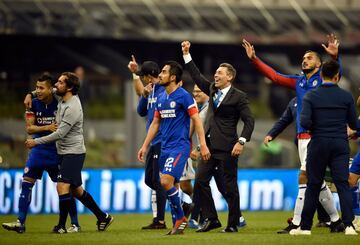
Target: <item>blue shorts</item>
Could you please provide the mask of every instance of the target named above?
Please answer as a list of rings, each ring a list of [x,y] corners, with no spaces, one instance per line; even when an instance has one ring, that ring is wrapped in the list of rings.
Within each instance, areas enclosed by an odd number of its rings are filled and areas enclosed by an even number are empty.
[[[352,164],[349,170],[351,174],[352,173],[355,174],[360,175],[360,150],[359,150],[356,155],[355,155],[353,159]]]
[[[47,171],[50,178],[55,182],[57,181],[57,176],[59,171],[58,162],[58,156],[56,152],[52,151],[34,148],[30,151],[24,170],[23,178],[24,177],[29,177],[35,179],[41,179],[44,171]]]
[[[175,178],[175,182],[177,183],[179,182],[181,177],[184,170],[185,165],[190,154],[190,145],[186,146],[183,146],[176,149],[171,149],[170,151],[167,149],[163,150],[163,148],[161,151],[159,163],[160,172],[163,174],[167,174],[172,176]]]

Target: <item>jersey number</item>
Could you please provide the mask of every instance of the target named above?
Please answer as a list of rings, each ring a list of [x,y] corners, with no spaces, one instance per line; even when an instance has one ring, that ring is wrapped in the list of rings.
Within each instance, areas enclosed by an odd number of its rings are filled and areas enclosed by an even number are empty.
[[[172,163],[174,162],[174,158],[172,157],[169,158],[168,157],[164,165],[165,171],[170,172],[172,171],[172,166],[173,168]]]

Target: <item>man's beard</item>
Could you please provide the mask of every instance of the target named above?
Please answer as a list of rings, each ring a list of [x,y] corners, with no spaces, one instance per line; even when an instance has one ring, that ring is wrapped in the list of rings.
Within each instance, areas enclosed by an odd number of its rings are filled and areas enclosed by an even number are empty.
[[[168,82],[160,84],[161,86],[165,87],[169,86],[170,82],[169,80]]]
[[[312,70],[313,72],[315,68],[306,68],[308,69],[303,68],[302,70],[304,74],[308,74],[312,72]]]
[[[56,96],[57,95],[61,97],[63,97],[66,93],[66,91],[63,92],[58,90],[57,88],[56,92]]]

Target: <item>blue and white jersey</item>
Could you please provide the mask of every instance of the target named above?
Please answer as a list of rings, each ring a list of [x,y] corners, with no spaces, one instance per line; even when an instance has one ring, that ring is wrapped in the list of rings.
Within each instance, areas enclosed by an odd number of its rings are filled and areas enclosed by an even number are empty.
[[[33,123],[37,126],[44,126],[49,125],[55,122],[56,115],[57,111],[58,101],[54,98],[51,103],[47,105],[36,98],[35,97],[32,101],[32,108],[26,113],[32,115],[29,115],[35,117],[35,123]],[[52,151],[56,154],[56,146],[54,141],[53,143],[36,145],[33,149],[42,149]],[[43,131],[45,132],[41,132],[33,134],[32,135],[33,138],[39,138],[50,134],[51,132],[49,131],[47,132]]]
[[[147,119],[146,130],[147,132],[153,120],[156,104],[160,95],[164,93],[165,90],[164,87],[158,84],[155,84],[149,96],[146,98],[142,96],[140,97],[139,102],[137,107],[137,111],[140,116],[143,117],[147,116]],[[151,144],[153,145],[157,144],[161,142],[161,132],[159,131],[158,133],[152,141]]]
[[[169,95],[165,92],[158,98],[158,102],[156,104],[155,114],[154,116],[161,119],[160,128],[159,130],[161,133],[162,152],[168,150],[180,147],[184,145],[190,145],[189,131],[190,127],[190,117],[194,114],[198,112],[197,108],[196,103],[193,98],[186,90],[181,87],[179,87]]]

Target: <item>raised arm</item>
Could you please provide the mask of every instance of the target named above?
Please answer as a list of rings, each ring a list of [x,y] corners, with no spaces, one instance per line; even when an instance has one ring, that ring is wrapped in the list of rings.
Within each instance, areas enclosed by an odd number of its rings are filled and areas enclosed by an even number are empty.
[[[186,70],[189,72],[191,77],[196,84],[200,89],[202,91],[209,96],[210,92],[210,88],[211,82],[203,76],[193,61],[189,51],[190,49],[190,45],[191,45],[189,41],[183,41],[181,45],[182,47],[183,56]]]
[[[291,89],[295,89],[296,87],[296,80],[298,76],[294,75],[285,75],[278,72],[266,64],[262,61],[256,56],[254,46],[246,40],[244,38],[243,41],[242,45],[244,48],[248,57],[257,70],[261,72],[262,74],[275,83],[279,85],[287,87]]]
[[[138,68],[138,64],[137,63],[134,55],[131,55],[132,59],[133,60],[129,61],[128,68],[131,73],[132,73],[133,79],[133,84],[135,91],[135,93],[139,96],[141,96],[143,94],[144,90],[144,86],[140,79],[141,78],[134,73],[137,72]]]

